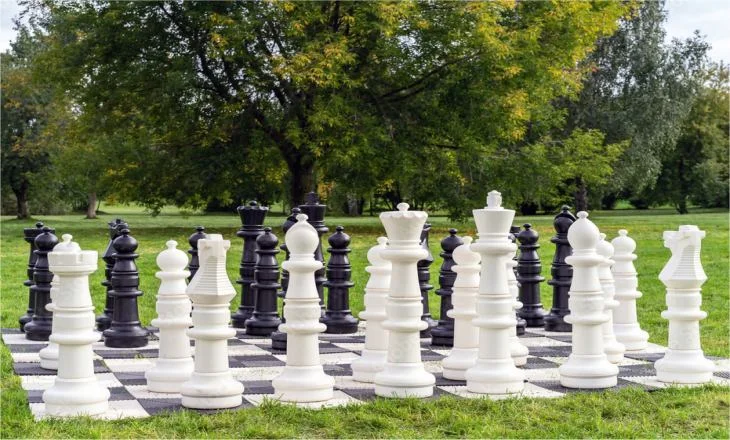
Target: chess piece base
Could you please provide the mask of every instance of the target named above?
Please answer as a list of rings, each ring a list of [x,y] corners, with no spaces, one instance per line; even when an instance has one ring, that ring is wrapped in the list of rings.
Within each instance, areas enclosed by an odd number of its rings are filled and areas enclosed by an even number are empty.
[[[241,383],[233,379],[230,371],[214,373],[204,373],[194,372],[191,376],[190,380],[182,385],[180,389],[182,396],[182,406],[195,409],[219,409],[236,407],[242,405],[242,395],[244,388]]]
[[[527,347],[520,343],[519,339],[516,335],[510,337],[510,354],[516,366],[521,366],[527,364],[527,358],[529,351]]]
[[[348,314],[337,316],[329,315],[325,312],[325,316],[320,321],[327,326],[325,333],[332,334],[349,334],[356,333],[358,329],[358,320],[352,315]]]
[[[466,371],[476,365],[478,357],[478,348],[464,349],[466,348],[453,348],[449,356],[442,361],[443,371],[443,377],[452,380],[466,380]]]
[[[351,365],[353,373],[353,380],[366,383],[374,383],[375,375],[383,370],[387,361],[387,350],[376,350],[364,349],[362,352],[361,357],[353,361]]]
[[[622,362],[624,358],[624,354],[625,350],[623,345],[616,341],[608,341],[604,340],[604,351],[610,363],[617,364]]]
[[[619,342],[625,346],[626,351],[633,351],[646,349],[648,345],[648,340],[649,336],[647,332],[641,329],[638,324],[618,324],[614,322],[614,333],[617,340]]]
[[[167,393],[181,393],[182,384],[190,380],[194,370],[194,362],[192,358],[182,358],[180,359],[157,359],[155,366],[151,369],[145,372],[145,377],[147,381],[147,389],[152,392]]]
[[[436,346],[440,346],[453,347],[453,340],[454,336],[453,321],[450,326],[440,325],[431,330],[431,345]]]
[[[618,367],[610,363],[605,354],[595,355],[577,355],[571,354],[567,362],[559,367],[560,381],[561,385],[568,388],[587,389],[599,389],[612,387],[617,385]]]
[[[105,387],[101,385],[95,377],[89,378],[77,379],[62,379],[56,378],[53,386],[45,391],[42,398],[45,403],[46,414],[52,416],[63,417],[102,414],[108,410],[108,400],[110,396],[109,390]]]
[[[510,394],[522,392],[524,388],[524,373],[516,368],[515,364],[511,359],[507,360],[483,360],[477,360],[476,365],[468,370],[465,375],[467,383],[467,391],[482,394]]]
[[[281,322],[280,318],[268,319],[258,319],[255,317],[250,318],[252,319],[247,320],[245,324],[246,334],[250,335],[261,336],[267,336],[271,335],[276,332]]]
[[[32,320],[32,316],[28,313],[26,313],[26,314],[20,317],[18,321],[19,323],[19,328],[21,332],[24,331],[24,328],[26,324]]]
[[[53,342],[49,342],[49,344],[39,352],[40,362],[41,368],[49,370],[58,370],[58,344]]]
[[[375,394],[382,397],[392,397],[396,398],[413,397],[428,397],[433,395],[433,387],[435,383],[435,377],[430,373],[425,370],[422,363],[387,363],[382,371],[376,374],[375,381]]]
[[[97,317],[96,320],[96,327],[98,331],[102,332],[110,328],[112,319],[111,316],[103,313]]]
[[[657,379],[662,382],[668,383],[685,384],[698,384],[710,382],[715,368],[714,363],[704,357],[702,350],[677,350],[669,349],[663,358],[656,361],[654,365],[656,372]]]
[[[286,366],[280,375],[272,380],[272,385],[275,390],[274,394],[278,400],[288,402],[316,402],[325,401],[333,398],[334,378],[325,374],[321,365],[313,366]]]
[[[271,336],[272,344],[271,342],[272,349],[276,350],[285,351],[287,347],[287,334],[283,332],[279,331],[275,331]]]
[[[557,332],[572,332],[572,325],[564,321],[564,316],[551,314],[544,317],[544,327],[546,331]]]
[[[426,329],[420,331],[420,338],[427,338],[431,337],[431,333],[433,329],[437,326],[438,322],[430,317],[429,315],[422,315],[421,320],[427,324],[427,325]]]
[[[148,331],[140,327],[125,331],[121,331],[111,328],[103,331],[104,343],[106,347],[117,348],[134,348],[143,347],[148,344]]]
[[[545,324],[545,318],[544,320],[546,314],[544,309],[539,308],[541,309],[524,310],[524,306],[518,313],[518,317],[524,320],[527,328],[538,327],[543,327]]]
[[[42,320],[34,320],[29,322],[25,325],[24,330],[26,335],[26,339],[34,341],[48,341],[49,337],[52,332],[52,323],[51,319],[44,319]]]
[[[247,320],[251,319],[253,316],[254,307],[247,307],[241,306],[235,313],[231,315],[231,326],[235,328],[245,328],[245,324]]]

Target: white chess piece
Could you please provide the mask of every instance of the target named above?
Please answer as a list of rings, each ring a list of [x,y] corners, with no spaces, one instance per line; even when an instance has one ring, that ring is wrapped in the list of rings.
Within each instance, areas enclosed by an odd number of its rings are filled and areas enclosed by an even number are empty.
[[[236,330],[229,327],[230,315],[230,301],[237,294],[226,273],[226,253],[230,246],[230,241],[225,239],[219,234],[208,234],[208,237],[198,241],[200,268],[188,286],[186,292],[193,302],[193,327],[187,330],[187,335],[195,341],[194,371],[189,380],[181,385],[182,405],[187,408],[206,409],[218,409],[235,407],[242,404],[243,385],[234,379],[229,368],[228,349],[227,340],[236,334]]]
[[[417,262],[425,258],[428,252],[420,247],[420,235],[428,214],[422,211],[408,211],[408,203],[399,203],[397,211],[384,212],[380,214],[380,219],[386,230],[389,244],[387,248],[381,252],[381,256],[392,263],[392,273],[386,309],[387,317],[382,326],[389,332],[387,361],[383,370],[375,375],[375,395],[386,397],[427,397],[432,395],[436,377],[425,370],[421,357],[420,340],[420,331],[426,328],[428,324],[421,320],[422,309],[421,294],[418,283]]]
[[[333,396],[334,378],[325,374],[319,356],[319,334],[327,328],[320,320],[321,311],[315,282],[314,273],[323,267],[322,263],[314,259],[314,253],[320,241],[316,231],[307,221],[307,214],[298,214],[296,223],[285,234],[285,242],[291,256],[281,267],[289,272],[289,287],[286,295],[283,313],[287,321],[279,326],[279,330],[287,334],[286,367],[272,382],[276,398],[289,402],[314,402],[330,400]]]
[[[517,310],[522,308],[522,304],[519,300],[519,285],[514,270],[518,263],[514,258],[517,248],[515,250],[507,261],[506,266],[506,272],[510,294],[511,294],[514,300],[513,305],[513,310],[516,314],[516,310]],[[521,343],[517,334],[517,328],[516,325],[510,333],[510,354],[516,366],[522,366],[526,364],[529,351],[527,347]]]
[[[617,341],[613,329],[613,310],[620,304],[614,299],[615,289],[615,285],[611,267],[614,263],[612,257],[614,253],[614,249],[610,242],[605,240],[606,234],[601,233],[599,242],[596,248],[597,253],[605,259],[599,266],[599,278],[604,294],[604,302],[605,312],[608,319],[603,325],[604,351],[609,361],[616,364],[623,362],[625,349],[624,345]]]
[[[47,346],[40,350],[39,355],[41,368],[51,370],[58,370],[58,345],[49,338],[49,342]],[[71,242],[72,235],[65,234],[61,237],[65,240],[53,247],[53,252],[77,252],[81,250],[76,242]],[[58,293],[59,283],[59,277],[54,274],[51,283],[50,294],[51,302],[46,305],[46,309],[53,313],[56,306],[56,297]],[[56,321],[52,322],[52,335],[56,330]],[[65,239],[68,235],[68,240]]]
[[[192,320],[190,314],[192,308],[190,300],[186,293],[186,279],[191,273],[185,269],[188,263],[187,255],[182,251],[176,248],[178,242],[171,240],[166,243],[167,248],[158,254],[156,261],[158,266],[161,270],[154,275],[161,280],[157,296],[156,309],[158,316],[151,321],[152,325],[159,328],[159,355],[153,367],[145,372],[148,390],[153,392],[170,393],[179,393],[183,383],[189,380],[194,369],[194,363],[190,346],[190,340],[186,333],[187,329],[192,326]]]
[[[643,295],[637,290],[638,286],[637,272],[633,262],[638,257],[633,253],[636,248],[636,243],[628,234],[626,230],[618,230],[619,236],[610,241],[614,248],[614,264],[612,268],[615,282],[615,299],[620,303],[613,313],[615,338],[625,346],[626,351],[642,350],[647,348],[649,336],[647,332],[641,329],[637,319],[636,300]]]
[[[509,240],[508,233],[516,211],[504,209],[501,205],[502,200],[500,192],[492,191],[488,195],[486,208],[473,210],[474,217],[478,232],[478,240],[471,245],[471,250],[481,255],[481,273],[477,306],[477,316],[472,323],[480,329],[479,338],[479,353],[476,365],[466,371],[467,390],[474,393],[501,394],[518,393],[524,389],[524,373],[515,367],[515,363],[511,356],[510,339],[516,325],[516,317],[514,311],[514,297],[509,288],[506,268],[507,262],[514,254],[517,246]]]
[[[450,353],[442,362],[444,378],[455,380],[465,380],[465,374],[467,370],[475,365],[478,357],[479,335],[479,330],[472,322],[477,315],[476,310],[476,303],[480,280],[480,255],[470,250],[473,238],[466,235],[463,239],[464,244],[457,247],[453,252],[453,257],[455,264],[452,269],[457,274],[453,287],[452,300],[453,308],[447,312],[448,316],[454,319],[454,344]]]
[[[702,300],[700,287],[708,280],[700,260],[701,242],[706,233],[693,225],[681,225],[678,231],[664,231],[664,246],[669,248],[672,254],[670,259],[659,275],[659,278],[666,287],[666,299],[667,309],[660,314],[669,321],[669,345],[664,357],[654,362],[658,381],[671,383],[692,384],[709,382],[715,369],[714,363],[705,358],[701,348],[699,322],[707,316],[706,312],[700,310]]]
[[[366,269],[370,276],[366,286],[364,298],[365,310],[359,314],[360,318],[367,321],[365,339],[365,346],[360,357],[352,362],[353,380],[361,382],[372,383],[376,374],[384,368],[387,357],[388,339],[388,332],[383,327],[383,322],[386,318],[386,307],[392,267],[390,262],[382,257],[381,252],[386,249],[387,237],[379,237],[377,240],[378,244],[368,251],[367,256],[370,265]]]
[[[596,247],[600,239],[600,231],[588,218],[588,212],[582,211],[577,214],[578,219],[571,226],[568,232],[568,239],[573,251],[572,255],[566,258],[566,263],[573,265],[573,276],[569,293],[569,304],[570,314],[565,317],[565,321],[572,324],[572,351],[566,363],[559,367],[560,381],[561,385],[570,388],[597,389],[617,386],[618,367],[610,363],[604,351],[602,326],[608,320],[604,310],[605,299],[598,272],[599,265],[605,262],[605,258],[596,253]]]
[[[94,251],[81,251],[77,244],[71,242],[72,236],[66,234],[62,236],[64,245],[60,249],[57,245],[49,255],[49,268],[58,279],[54,301],[54,330],[49,339],[58,345],[58,370],[54,385],[43,392],[46,414],[50,416],[63,417],[101,414],[107,411],[110,394],[107,388],[101,385],[94,374],[92,343],[100,339],[99,333],[95,331],[95,316],[89,288],[88,276],[97,269],[98,254]]]

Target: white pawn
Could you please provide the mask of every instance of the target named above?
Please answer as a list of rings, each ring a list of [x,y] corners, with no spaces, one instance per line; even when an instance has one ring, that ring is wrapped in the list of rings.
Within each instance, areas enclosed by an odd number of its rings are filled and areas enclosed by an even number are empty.
[[[453,258],[456,265],[451,269],[457,274],[453,287],[452,300],[453,308],[447,312],[448,317],[454,318],[454,340],[453,347],[449,355],[442,361],[444,378],[455,380],[465,380],[465,374],[467,370],[475,365],[478,357],[479,335],[479,330],[472,322],[477,315],[476,310],[476,303],[479,287],[480,278],[479,273],[481,269],[480,262],[480,255],[470,250],[472,237],[467,236],[462,238],[464,243],[456,248],[453,252]]]
[[[617,340],[624,345],[627,351],[642,350],[648,348],[648,333],[640,328],[637,317],[636,300],[643,295],[637,290],[638,286],[637,272],[633,262],[638,257],[633,253],[636,248],[636,242],[628,236],[627,230],[618,230],[619,236],[610,241],[614,248],[613,264],[612,271],[615,282],[615,298],[619,303],[618,307],[613,311],[614,327],[614,332]]]
[[[39,351],[40,363],[41,368],[51,370],[58,370],[58,345],[49,339],[48,345]],[[76,242],[71,242],[72,236],[65,233],[62,237],[63,241],[53,248],[53,252],[77,252],[81,250]],[[47,310],[53,312],[56,306],[56,297],[58,294],[59,282],[59,277],[54,274],[51,283],[50,294],[51,302],[45,306]],[[52,335],[56,330],[56,320],[52,320]]]
[[[667,309],[660,315],[669,321],[669,345],[664,357],[654,362],[658,381],[671,383],[692,384],[705,383],[711,380],[715,367],[711,361],[705,358],[701,348],[699,322],[707,316],[706,312],[700,310],[702,300],[700,287],[708,280],[700,260],[701,241],[705,236],[705,232],[693,225],[681,225],[678,231],[664,231],[664,246],[670,249],[672,256],[658,277],[666,287],[666,299]]]
[[[513,312],[523,307],[522,304],[519,300],[519,285],[514,270],[518,263],[514,258],[517,249],[515,247],[515,250],[511,255],[506,264],[506,272],[510,294],[511,294],[514,300],[513,305]],[[510,354],[516,366],[522,366],[526,364],[529,350],[526,346],[521,343],[517,334],[517,328],[515,325],[513,329],[510,333]]]
[[[190,300],[186,293],[186,279],[191,273],[185,269],[188,263],[187,255],[182,251],[176,248],[178,242],[171,240],[166,243],[167,249],[158,254],[156,261],[160,270],[154,275],[161,280],[156,303],[157,318],[152,320],[152,325],[159,328],[159,355],[154,367],[145,372],[148,390],[153,392],[170,393],[179,393],[183,383],[189,380],[194,370],[194,364],[189,339],[186,333],[187,329],[193,324],[190,314],[192,308]]]
[[[387,237],[379,237],[377,240],[378,244],[368,251],[367,256],[370,265],[365,269],[370,275],[365,290],[364,300],[365,310],[359,314],[360,318],[367,321],[365,340],[365,346],[360,357],[352,362],[353,380],[361,382],[372,383],[376,374],[384,368],[387,357],[388,339],[388,332],[383,327],[383,322],[386,318],[386,306],[391,277],[392,264],[387,260],[383,259],[381,253],[386,249]]]
[[[384,212],[380,214],[380,219],[386,229],[389,245],[381,253],[383,258],[390,261],[392,265],[391,281],[386,309],[387,319],[382,324],[389,333],[387,361],[383,370],[375,375],[375,395],[386,397],[427,397],[432,395],[435,382],[434,375],[426,371],[421,358],[420,331],[427,327],[427,323],[421,320],[422,308],[421,294],[418,283],[417,262],[427,257],[428,252],[420,247],[420,235],[428,214],[422,211],[408,211],[409,205],[405,203],[399,203],[396,211]]]
[[[565,317],[565,321],[572,324],[572,351],[566,363],[559,367],[560,381],[561,385],[571,388],[596,389],[617,386],[618,367],[609,362],[604,350],[602,325],[608,320],[604,310],[604,293],[600,282],[598,268],[606,259],[596,253],[596,247],[601,238],[597,226],[587,219],[589,213],[582,211],[577,214],[578,219],[571,226],[568,232],[568,240],[574,252],[565,261],[573,267],[573,276],[569,294],[569,304],[570,314]]]
[[[608,319],[603,325],[604,351],[609,361],[616,364],[623,361],[625,349],[624,345],[617,341],[613,329],[613,310],[620,304],[614,299],[615,289],[615,285],[611,267],[615,263],[612,259],[614,249],[610,242],[605,240],[606,234],[601,233],[599,242],[596,249],[597,253],[605,259],[599,266],[599,277],[604,295],[604,306],[606,315]]]
[[[289,271],[289,283],[283,311],[286,322],[279,326],[279,330],[287,334],[286,367],[272,382],[276,398],[289,402],[314,402],[330,400],[333,396],[334,378],[325,374],[319,356],[319,334],[327,328],[320,320],[321,311],[315,281],[314,273],[323,267],[322,263],[314,259],[314,253],[319,243],[319,238],[315,229],[306,221],[308,216],[304,214],[298,214],[296,223],[285,234],[285,242],[291,257],[282,264],[282,269]]]
[[[509,240],[508,235],[515,214],[515,210],[506,210],[501,205],[502,200],[500,192],[492,191],[488,195],[486,208],[473,210],[479,239],[471,245],[471,250],[481,255],[481,274],[477,307],[477,316],[472,323],[480,329],[478,359],[476,365],[465,372],[467,390],[475,393],[498,394],[518,393],[524,389],[524,373],[515,367],[515,363],[511,356],[510,339],[516,325],[516,318],[513,307],[515,300],[509,288],[506,269],[507,261],[511,259],[517,246]]]
[[[234,379],[229,368],[227,340],[235,335],[236,331],[229,327],[230,315],[230,301],[237,294],[226,273],[226,253],[230,246],[230,241],[225,239],[219,234],[208,234],[207,238],[198,240],[200,268],[188,286],[186,292],[193,302],[193,311],[192,315],[193,327],[186,332],[195,342],[194,371],[189,380],[181,385],[182,405],[187,408],[206,409],[218,409],[234,407],[242,404],[243,385]]]
[[[97,269],[98,254],[94,251],[81,251],[77,244],[71,242],[72,236],[65,233],[62,238],[64,246],[49,253],[49,268],[58,279],[54,308],[54,330],[49,340],[58,344],[58,371],[53,386],[44,391],[43,398],[46,415],[60,417],[101,414],[107,411],[110,394],[107,388],[101,385],[94,374],[92,343],[98,341],[101,336],[95,330],[95,316],[89,288],[88,276]]]

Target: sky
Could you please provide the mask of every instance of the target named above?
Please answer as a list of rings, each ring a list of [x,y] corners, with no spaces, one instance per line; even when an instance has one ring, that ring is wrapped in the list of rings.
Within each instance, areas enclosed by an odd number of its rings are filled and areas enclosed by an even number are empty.
[[[695,30],[699,30],[701,34],[705,36],[712,46],[710,57],[716,61],[723,61],[730,65],[730,27],[727,23],[730,19],[730,1],[724,0],[668,0],[667,5],[668,13],[668,20],[666,24],[667,38],[685,38],[691,36]],[[15,37],[12,20],[21,11],[16,0],[0,0],[0,51],[5,51],[9,46],[10,41]]]

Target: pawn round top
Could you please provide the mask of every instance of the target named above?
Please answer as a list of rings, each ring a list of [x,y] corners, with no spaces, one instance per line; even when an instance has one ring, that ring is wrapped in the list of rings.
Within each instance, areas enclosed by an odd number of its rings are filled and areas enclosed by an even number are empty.
[[[117,253],[122,254],[134,253],[138,246],[138,242],[134,237],[130,236],[130,230],[126,228],[121,230],[121,235],[114,240],[113,245],[114,249]]]
[[[204,231],[205,231],[205,227],[201,226],[196,226],[198,227],[195,227],[196,232],[191,235],[188,239],[188,242],[193,249],[197,249],[198,243],[198,241],[202,238],[206,238],[207,236]]]
[[[516,236],[519,242],[523,245],[532,245],[538,242],[539,236],[537,232],[533,229],[531,224],[527,223],[523,225],[524,229]]]
[[[181,250],[177,249],[178,243],[174,240],[170,240],[166,242],[166,249],[159,253],[156,259],[156,263],[161,270],[165,272],[177,272],[185,270],[188,263],[187,255]]]
[[[73,235],[69,234],[62,234],[62,242],[58,244],[53,248],[53,252],[76,253],[80,253],[81,249],[77,242],[72,242]]]
[[[595,249],[595,248],[600,240],[600,232],[596,225],[588,219],[588,213],[584,211],[581,211],[577,214],[578,218],[572,225],[568,231],[568,241],[574,250],[586,250]]]
[[[256,240],[256,244],[260,250],[270,250],[275,248],[278,243],[278,239],[275,234],[272,233],[272,229],[270,227],[266,227],[263,234],[259,235]]]
[[[628,230],[622,229],[618,231],[619,236],[610,241],[614,248],[616,254],[629,254],[633,253],[636,248],[636,242],[632,238],[628,236]]]
[[[306,214],[297,214],[297,222],[286,232],[285,240],[287,247],[291,254],[309,254],[313,255],[320,242],[317,232],[307,221],[308,217]]]
[[[600,255],[604,257],[609,259],[613,257],[614,251],[614,246],[609,241],[605,240],[606,234],[604,233],[600,233],[600,240],[596,247],[596,252]]]
[[[565,234],[576,220],[576,217],[569,211],[571,207],[564,205],[561,209],[561,213],[555,216],[553,224],[555,229],[557,233]]]
[[[41,229],[41,231],[44,225],[44,223],[42,222],[37,222],[35,225],[37,229]]]
[[[472,236],[466,236],[462,238],[463,244],[457,247],[453,252],[453,258],[454,262],[458,265],[474,265],[479,264],[481,258],[479,254],[471,250],[470,246],[473,240]]]
[[[440,244],[444,252],[449,253],[453,253],[456,248],[460,246],[463,242],[462,238],[456,235],[458,230],[452,227],[449,231],[449,235],[442,240]]]
[[[387,265],[391,263],[387,260],[385,260],[382,256],[381,252],[386,249],[388,241],[387,237],[382,236],[377,238],[377,245],[370,248],[367,253],[367,257],[368,261],[371,265],[378,266]]]
[[[351,241],[351,237],[347,234],[343,232],[345,228],[342,226],[336,226],[336,232],[328,237],[328,242],[333,249],[343,249],[347,248]]]
[[[51,232],[51,228],[47,227],[43,227],[43,232],[36,237],[34,241],[36,248],[40,251],[50,252],[59,242],[57,237]]]

